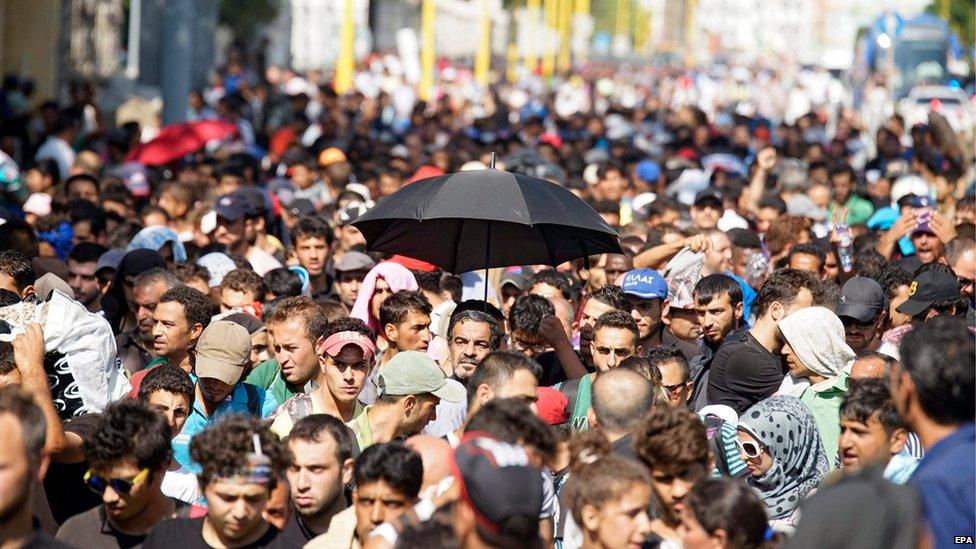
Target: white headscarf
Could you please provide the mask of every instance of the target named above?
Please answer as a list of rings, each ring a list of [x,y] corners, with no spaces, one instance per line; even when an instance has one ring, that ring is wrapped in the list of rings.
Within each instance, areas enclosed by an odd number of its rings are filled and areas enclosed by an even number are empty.
[[[811,307],[798,310],[779,321],[778,327],[802,364],[817,374],[831,379],[837,376],[855,360],[855,353],[846,343],[844,326],[838,317],[830,310],[822,307]]]

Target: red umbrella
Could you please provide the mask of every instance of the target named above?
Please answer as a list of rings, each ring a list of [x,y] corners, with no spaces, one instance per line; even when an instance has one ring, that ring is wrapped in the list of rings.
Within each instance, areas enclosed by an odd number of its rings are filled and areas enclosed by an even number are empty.
[[[125,161],[132,161],[141,163],[145,165],[163,165],[178,160],[184,156],[201,150],[210,140],[223,139],[237,135],[237,128],[233,123],[223,120],[203,120],[171,125],[162,128],[157,136],[149,142],[138,145],[128,154]]]

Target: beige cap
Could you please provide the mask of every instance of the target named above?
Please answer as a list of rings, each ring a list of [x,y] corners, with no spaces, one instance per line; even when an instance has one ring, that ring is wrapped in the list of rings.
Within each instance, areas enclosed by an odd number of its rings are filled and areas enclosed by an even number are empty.
[[[196,345],[195,353],[196,357],[195,372],[199,378],[214,378],[233,386],[240,380],[246,365],[250,362],[251,344],[250,336],[244,327],[231,321],[219,320],[210,323],[201,335]]]

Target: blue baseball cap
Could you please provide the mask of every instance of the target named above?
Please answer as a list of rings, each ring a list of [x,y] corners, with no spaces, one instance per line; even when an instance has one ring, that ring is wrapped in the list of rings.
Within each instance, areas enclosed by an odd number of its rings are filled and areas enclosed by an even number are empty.
[[[646,299],[667,299],[668,295],[668,287],[667,283],[662,275],[653,269],[635,269],[626,273],[623,280],[622,287],[624,294]]]
[[[214,210],[218,216],[232,221],[236,221],[253,213],[252,209],[246,198],[235,193],[231,193],[219,197],[214,205]]]
[[[650,160],[643,160],[636,165],[636,174],[638,178],[647,183],[653,183],[657,181],[661,174],[661,170],[658,164]]]

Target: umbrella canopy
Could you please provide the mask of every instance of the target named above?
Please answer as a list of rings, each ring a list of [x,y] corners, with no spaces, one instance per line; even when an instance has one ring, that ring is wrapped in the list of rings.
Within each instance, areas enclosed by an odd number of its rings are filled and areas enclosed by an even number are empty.
[[[406,186],[380,202],[375,208],[361,216],[353,223],[364,235],[369,250],[403,255],[429,262],[453,273],[458,273],[488,268],[532,264],[557,265],[566,261],[598,253],[622,253],[616,232],[585,202],[563,187],[540,179],[493,169],[461,172],[425,179]]]
[[[156,137],[148,142],[137,146],[126,156],[126,161],[155,166],[167,164],[178,160],[184,156],[201,150],[211,140],[222,139],[236,135],[238,128],[231,122],[216,119],[174,124],[162,128]]]

